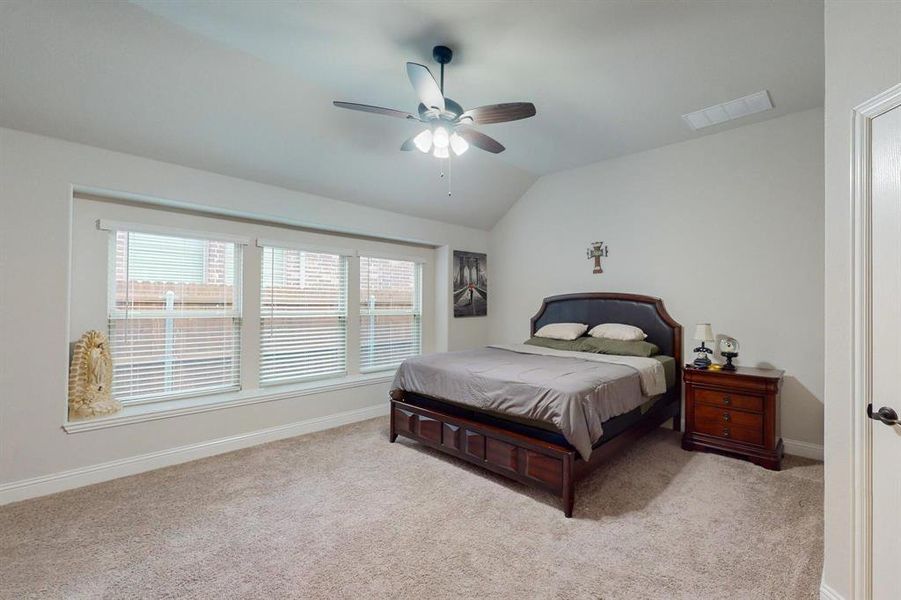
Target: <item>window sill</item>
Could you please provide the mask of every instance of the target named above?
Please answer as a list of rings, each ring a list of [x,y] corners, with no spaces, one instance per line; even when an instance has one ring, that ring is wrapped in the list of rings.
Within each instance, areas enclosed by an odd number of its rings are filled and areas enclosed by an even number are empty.
[[[279,387],[249,390],[211,396],[189,398],[145,404],[126,406],[117,414],[110,416],[64,423],[62,429],[69,434],[95,430],[228,408],[281,400],[339,390],[391,382],[394,376],[393,372],[382,372],[365,374]]]

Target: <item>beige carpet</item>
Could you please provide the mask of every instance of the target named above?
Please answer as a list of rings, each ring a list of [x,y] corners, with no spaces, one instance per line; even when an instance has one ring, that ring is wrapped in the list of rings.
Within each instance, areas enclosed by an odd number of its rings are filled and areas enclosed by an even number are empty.
[[[387,420],[376,419],[0,508],[0,595],[4,598],[588,598],[795,599],[816,597],[822,558],[822,464],[790,458],[780,474],[725,457],[681,451],[678,434],[661,428],[609,462],[578,487],[574,519],[564,519],[554,498],[499,479],[408,442],[387,443]]]

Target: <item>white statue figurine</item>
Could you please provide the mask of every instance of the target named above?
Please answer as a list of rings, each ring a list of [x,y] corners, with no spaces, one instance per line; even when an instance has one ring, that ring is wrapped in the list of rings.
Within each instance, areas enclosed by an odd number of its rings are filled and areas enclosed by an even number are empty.
[[[69,372],[69,393],[68,398],[69,420],[76,420],[115,413],[121,409],[121,404],[111,396],[112,374],[112,361],[106,336],[100,331],[92,330],[85,333],[76,344]]]

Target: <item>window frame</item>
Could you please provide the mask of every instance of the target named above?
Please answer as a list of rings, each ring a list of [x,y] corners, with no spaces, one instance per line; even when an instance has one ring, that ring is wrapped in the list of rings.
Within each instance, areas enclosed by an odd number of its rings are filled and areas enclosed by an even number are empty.
[[[126,401],[128,410],[110,421],[141,419],[138,415],[164,414],[203,411],[205,406],[223,407],[259,401],[309,395],[317,390],[342,389],[367,382],[386,381],[397,364],[370,369],[360,369],[360,320],[354,309],[359,305],[360,281],[360,256],[414,262],[417,266],[417,309],[415,317],[418,322],[417,352],[422,353],[433,340],[431,328],[433,293],[433,268],[440,255],[437,247],[414,244],[410,253],[393,253],[393,248],[403,251],[409,243],[402,241],[369,239],[333,231],[304,231],[287,222],[247,219],[248,228],[242,230],[233,224],[229,214],[197,212],[189,216],[183,227],[171,227],[167,223],[182,223],[170,205],[156,206],[151,203],[136,206],[115,200],[106,206],[94,206],[100,201],[75,191],[74,201],[87,201],[85,208],[73,208],[78,219],[72,223],[82,228],[90,224],[105,234],[102,245],[104,256],[113,262],[116,253],[109,248],[117,230],[235,243],[239,245],[234,276],[240,319],[235,339],[240,348],[235,365],[239,384],[237,388],[209,390],[162,395]],[[263,245],[307,251],[339,254],[345,257],[346,266],[345,373],[261,386],[260,378],[260,342],[262,274]],[[87,294],[80,284],[77,296],[70,296],[70,302],[106,300],[102,319],[109,328],[111,283],[108,279],[101,295]],[[97,261],[100,257],[100,248],[79,232],[79,245],[72,251]],[[88,320],[83,317],[91,313],[80,310],[79,322],[98,329],[100,314]],[[115,271],[105,268],[103,278],[115,277]],[[331,236],[339,245],[317,243],[320,239],[327,242]],[[73,426],[73,431],[88,430],[95,427]],[[70,321],[70,336],[77,334]],[[97,279],[96,286],[103,280],[92,276],[89,281]],[[80,331],[84,326],[74,325]]]
[[[390,260],[400,262],[408,262],[413,264],[413,301],[411,310],[401,309],[377,309],[373,314],[365,313],[361,296],[359,304],[359,313],[357,318],[359,338],[358,350],[359,354],[359,373],[368,374],[394,370],[402,363],[405,358],[422,354],[423,350],[423,284],[424,261],[418,258],[388,254],[361,252],[358,255],[358,271],[357,286],[362,295],[362,259]],[[373,366],[363,366],[363,344],[362,340],[363,318],[370,316],[407,316],[411,316],[417,332],[416,347],[416,352],[395,362],[380,364]]]
[[[175,237],[195,241],[234,244],[232,307],[230,311],[192,311],[189,316],[172,316],[171,319],[198,318],[227,318],[233,321],[235,329],[234,336],[236,351],[232,357],[235,384],[217,388],[188,389],[182,392],[158,394],[129,399],[116,398],[124,407],[171,402],[200,397],[212,397],[242,391],[242,355],[244,348],[244,279],[243,275],[244,251],[250,240],[244,237],[210,231],[175,228],[140,223],[111,221],[102,219],[97,221],[97,228],[108,235],[106,334],[113,348],[113,321],[126,323],[131,318],[160,319],[168,316],[164,311],[139,311],[137,317],[130,317],[136,313],[117,308],[116,294],[118,281],[116,276],[117,233]],[[206,271],[206,257],[204,257],[204,271]]]
[[[259,389],[277,389],[281,387],[317,381],[333,380],[347,377],[350,373],[350,363],[349,348],[351,336],[349,310],[350,303],[349,292],[351,276],[350,259],[355,256],[355,251],[349,249],[312,245],[267,239],[257,239],[256,245],[260,252],[259,294],[260,298],[260,304],[258,310],[260,329],[257,341],[258,354],[256,380]],[[285,250],[301,252],[301,260],[303,264],[305,254],[324,254],[338,257],[343,273],[344,283],[343,296],[344,312],[343,316],[344,330],[344,372],[293,378],[285,381],[269,383],[263,383],[263,353],[264,315],[263,310],[264,270],[265,252],[267,248],[274,250]]]

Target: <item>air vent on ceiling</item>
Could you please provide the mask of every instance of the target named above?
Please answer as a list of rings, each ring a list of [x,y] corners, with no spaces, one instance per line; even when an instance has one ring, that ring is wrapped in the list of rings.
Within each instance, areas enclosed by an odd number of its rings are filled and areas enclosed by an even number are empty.
[[[682,116],[686,123],[694,130],[700,129],[774,108],[767,90],[763,90],[734,100],[705,108]]]

